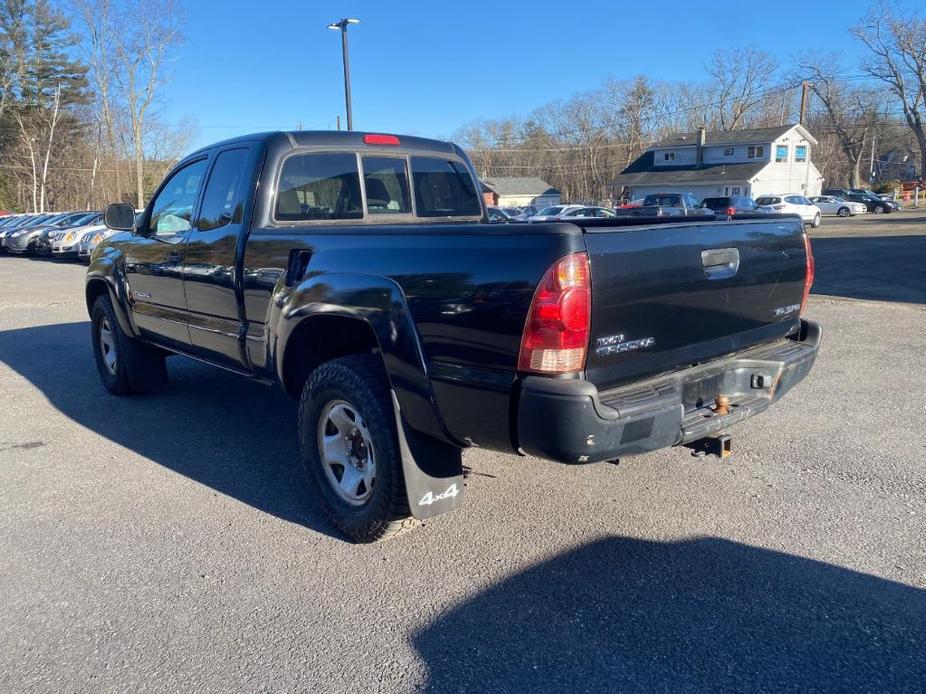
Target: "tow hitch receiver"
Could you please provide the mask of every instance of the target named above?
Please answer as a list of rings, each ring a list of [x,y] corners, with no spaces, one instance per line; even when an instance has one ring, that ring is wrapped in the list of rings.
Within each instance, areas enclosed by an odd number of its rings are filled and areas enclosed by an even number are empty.
[[[684,445],[692,450],[692,456],[701,457],[708,455],[716,456],[722,459],[729,458],[732,454],[732,443],[731,436],[727,434],[707,437],[690,442]]]

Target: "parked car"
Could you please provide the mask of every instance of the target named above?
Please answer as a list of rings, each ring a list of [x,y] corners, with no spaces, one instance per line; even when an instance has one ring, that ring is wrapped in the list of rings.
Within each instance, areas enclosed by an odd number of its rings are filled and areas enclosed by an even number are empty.
[[[0,230],[0,247],[4,252],[8,252],[8,245],[11,241],[14,234],[41,223],[54,216],[50,214],[30,214],[25,216],[16,222],[11,223],[8,227]]]
[[[867,210],[866,206],[860,203],[845,200],[841,197],[824,195],[810,198],[810,201],[818,207],[823,215],[833,215],[841,217],[856,216],[854,215],[865,213]]]
[[[102,222],[102,212],[92,212],[71,227],[50,237],[52,256],[58,259],[78,258],[78,245],[85,234],[91,229],[98,227]]]
[[[101,212],[76,212],[40,230],[33,240],[30,245],[30,252],[35,255],[47,256],[53,254],[54,243],[73,229],[78,228],[95,219],[100,218]]]
[[[65,219],[76,213],[67,212],[43,216],[30,222],[15,230],[6,237],[5,246],[8,252],[15,254],[27,254],[33,252],[36,239],[43,232]]]
[[[730,196],[720,196],[704,198],[701,203],[701,207],[712,210],[716,216],[725,217],[728,219],[735,219],[738,215],[742,217],[747,215],[751,215],[764,212],[750,196],[732,195]]]
[[[728,427],[767,409],[810,372],[820,345],[821,327],[802,317],[814,274],[810,243],[798,218],[696,224],[684,219],[631,220],[616,230],[579,217],[571,224],[489,225],[474,169],[462,149],[452,144],[419,138],[346,131],[325,133],[300,131],[245,136],[201,149],[181,161],[158,187],[137,224],[130,204],[115,204],[105,212],[108,226],[119,231],[94,251],[85,286],[93,352],[102,384],[116,396],[145,391],[166,383],[165,355],[181,353],[283,389],[299,401],[300,457],[322,507],[337,528],[355,541],[371,542],[406,528],[409,515],[424,519],[457,508],[464,497],[461,449],[474,446],[574,463],[599,462],[682,444],[722,453],[729,451]],[[228,401],[216,407],[247,407],[247,403]],[[158,425],[138,417],[138,427]]]
[[[693,195],[689,193],[659,193],[645,196],[640,207],[621,207],[616,210],[616,216],[625,217],[629,216],[654,217],[715,217],[712,209],[702,207],[700,201]]]
[[[902,208],[897,202],[884,200],[874,194],[868,193],[863,195],[861,194],[851,193],[845,196],[845,199],[865,205],[868,211],[877,214],[890,213]]]
[[[487,206],[488,219],[490,223],[509,223],[513,221],[511,216],[500,208],[493,206]]]
[[[802,221],[809,224],[814,228],[820,227],[822,213],[820,209],[804,196],[798,195],[765,195],[756,199],[756,203],[767,212],[781,214],[796,214],[801,217]]]
[[[595,206],[583,206],[575,205],[570,206],[558,215],[548,216],[544,221],[569,221],[579,219],[610,218],[616,217],[612,209]]]
[[[556,220],[564,214],[574,210],[580,209],[582,205],[570,205],[563,204],[559,205],[548,206],[535,215],[531,216],[528,221],[533,223],[542,222],[548,222]]]

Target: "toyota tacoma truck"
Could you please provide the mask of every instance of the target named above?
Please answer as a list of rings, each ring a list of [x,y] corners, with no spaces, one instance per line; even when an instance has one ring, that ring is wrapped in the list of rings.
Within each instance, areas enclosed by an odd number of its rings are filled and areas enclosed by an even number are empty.
[[[815,269],[808,240],[797,217],[727,222],[660,219],[583,219],[570,223],[490,225],[472,164],[457,145],[422,138],[359,132],[282,132],[241,137],[201,149],[173,167],[138,218],[128,204],[109,205],[104,220],[117,233],[102,241],[92,256],[85,287],[93,350],[103,385],[115,395],[146,391],[166,383],[165,357],[181,354],[283,389],[298,402],[298,438],[310,487],[334,524],[354,542],[374,541],[461,504],[463,492],[462,450],[479,447],[574,464],[608,461],[678,445],[711,450],[732,425],[763,411],[808,374],[820,345],[821,327],[802,317]]]

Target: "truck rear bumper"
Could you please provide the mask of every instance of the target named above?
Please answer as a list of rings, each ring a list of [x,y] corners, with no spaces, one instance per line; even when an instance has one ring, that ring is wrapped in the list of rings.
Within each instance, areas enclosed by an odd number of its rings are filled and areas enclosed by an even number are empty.
[[[799,332],[790,338],[751,348],[730,356],[606,392],[600,392],[588,381],[526,376],[522,384],[518,410],[518,445],[525,453],[565,463],[596,462],[640,454],[700,439],[723,431],[734,424],[765,410],[805,377],[813,366],[823,334],[818,323],[802,320]],[[729,397],[728,414],[720,415],[712,409],[716,394]]]

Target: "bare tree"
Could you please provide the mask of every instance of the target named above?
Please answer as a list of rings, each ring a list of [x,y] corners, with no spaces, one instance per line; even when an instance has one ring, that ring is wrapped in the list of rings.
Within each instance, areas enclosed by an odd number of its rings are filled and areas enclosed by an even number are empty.
[[[863,87],[851,86],[839,78],[840,68],[834,55],[807,54],[797,59],[797,64],[802,76],[809,80],[811,90],[824,108],[826,131],[831,131],[836,137],[849,166],[849,185],[856,188],[861,185],[860,165],[867,145],[871,141],[875,127],[878,123],[877,96],[872,90]]]
[[[851,30],[852,34],[870,50],[872,56],[863,62],[863,69],[873,77],[885,83],[899,102],[905,121],[915,136],[920,149],[920,175],[926,179],[926,19],[915,13],[902,13],[893,4],[883,1],[871,7],[863,21]]]
[[[126,0],[126,9],[129,15],[128,20],[122,24],[123,33],[115,44],[120,70],[116,73],[118,81],[125,91],[131,128],[136,178],[136,204],[140,207],[145,205],[144,174],[144,151],[145,121],[161,87],[169,78],[165,65],[169,51],[180,43],[182,38],[178,25],[180,12],[174,0],[164,0],[158,10],[153,12],[146,0]]]
[[[721,130],[734,130],[746,127],[747,114],[761,103],[766,91],[774,81],[778,68],[777,61],[768,53],[754,46],[717,50],[713,55],[707,67],[715,95],[719,121],[718,125]]]

